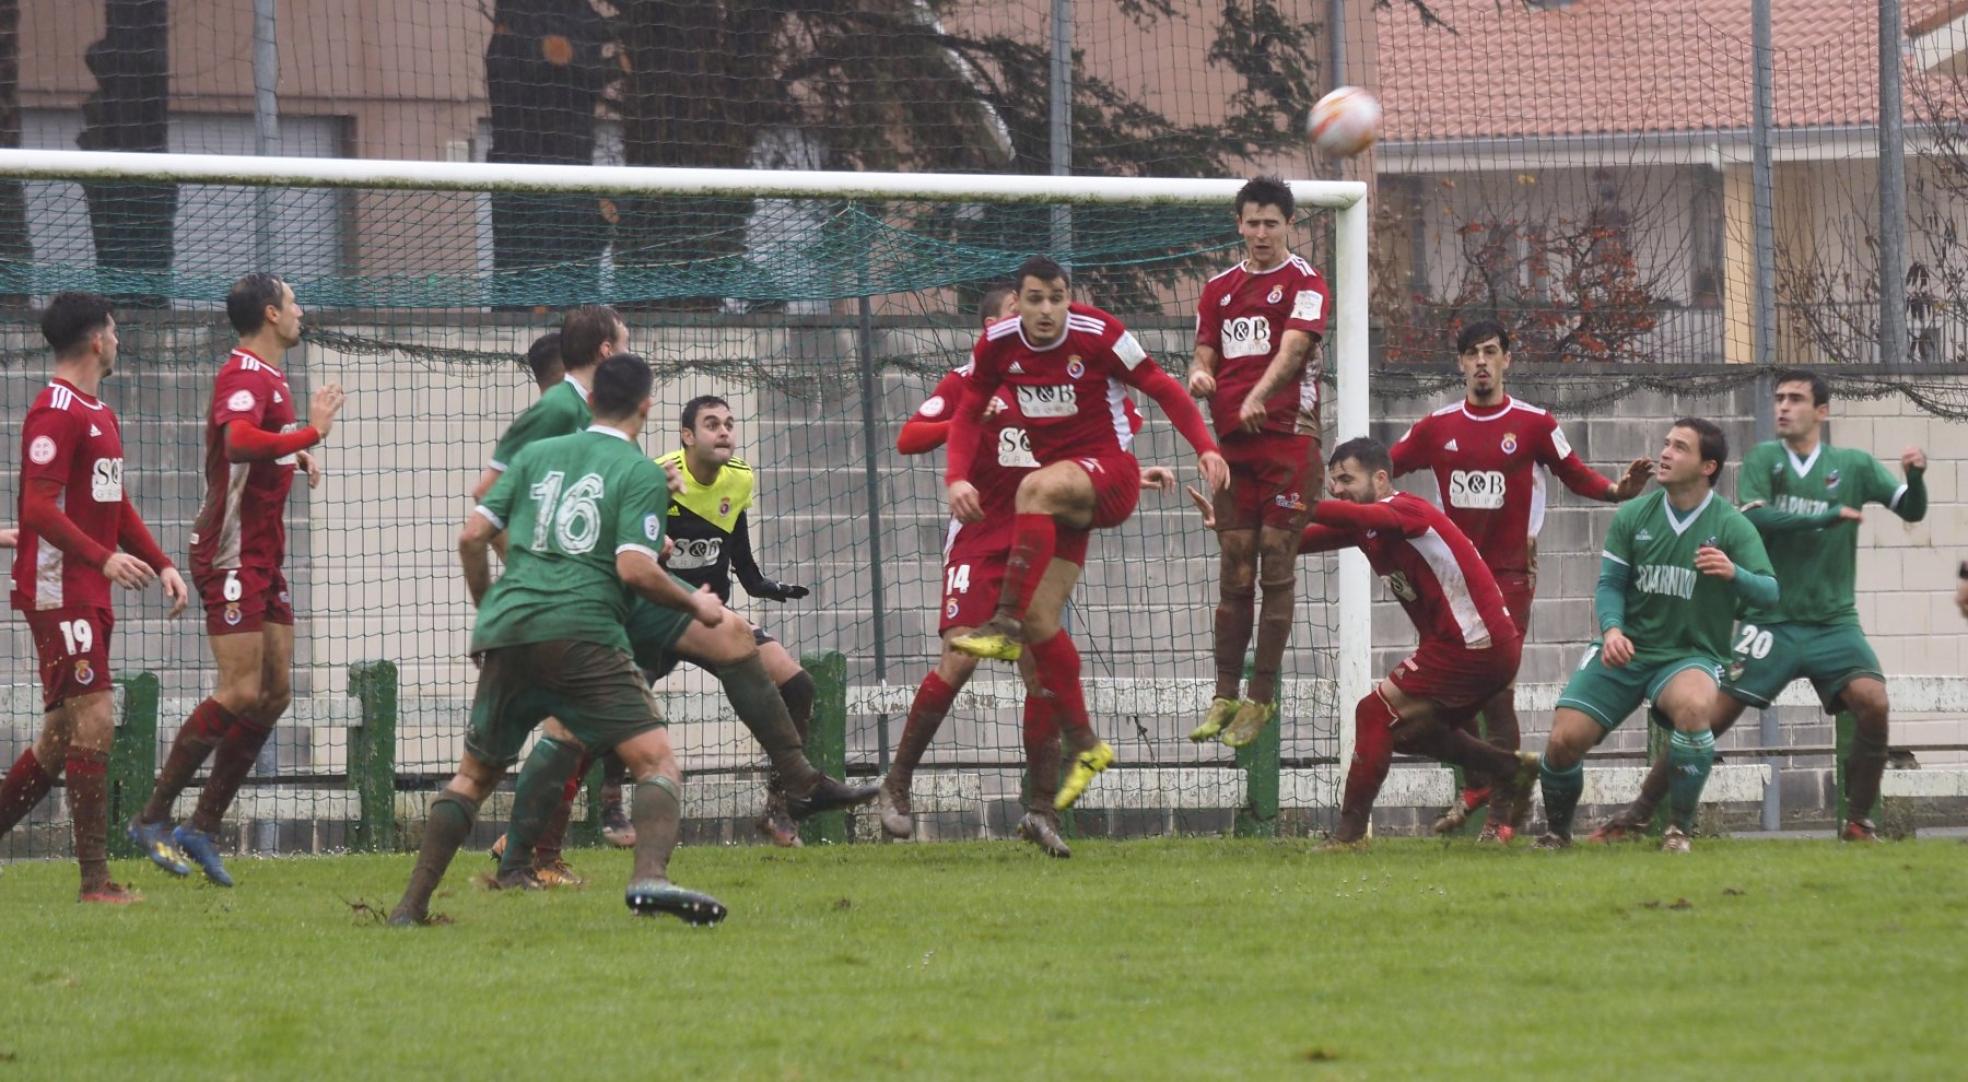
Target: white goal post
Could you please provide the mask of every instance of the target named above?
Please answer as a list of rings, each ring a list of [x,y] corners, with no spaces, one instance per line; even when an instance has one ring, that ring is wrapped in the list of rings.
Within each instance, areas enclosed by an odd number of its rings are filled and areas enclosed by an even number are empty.
[[[310,188],[546,192],[761,198],[819,198],[980,203],[1037,202],[1068,205],[1120,204],[1228,206],[1244,179],[1186,179],[666,168],[31,150],[0,150],[0,178],[57,181],[141,181]],[[1340,441],[1368,433],[1368,206],[1366,185],[1358,181],[1288,181],[1297,203],[1333,211],[1335,264],[1331,268],[1337,325],[1324,352],[1333,364],[1337,382],[1336,433]],[[1371,570],[1357,549],[1340,554],[1336,672],[1340,767],[1350,759],[1353,741],[1348,708],[1371,689]]]

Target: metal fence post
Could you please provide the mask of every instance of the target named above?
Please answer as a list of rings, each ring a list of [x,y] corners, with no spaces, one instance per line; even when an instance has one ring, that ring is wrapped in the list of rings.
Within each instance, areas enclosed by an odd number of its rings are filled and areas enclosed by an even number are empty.
[[[814,767],[838,779],[845,774],[847,695],[845,656],[836,650],[819,654],[802,656],[802,665],[815,681],[816,690],[808,737],[805,747],[807,757]],[[837,811],[813,816],[800,825],[800,836],[806,844],[844,843],[848,840],[845,813]]]
[[[395,738],[398,716],[398,670],[392,661],[373,661],[354,664],[349,671],[349,694],[357,698],[361,709],[361,722],[351,729],[348,753],[348,777],[358,796],[361,818],[351,827],[348,844],[350,851],[389,851],[395,846]]]
[[[137,815],[155,784],[159,685],[158,677],[150,671],[119,679],[124,695],[123,707],[113,739],[110,769],[110,822],[122,823]],[[143,855],[120,828],[109,832],[109,852],[112,857],[129,858]]]

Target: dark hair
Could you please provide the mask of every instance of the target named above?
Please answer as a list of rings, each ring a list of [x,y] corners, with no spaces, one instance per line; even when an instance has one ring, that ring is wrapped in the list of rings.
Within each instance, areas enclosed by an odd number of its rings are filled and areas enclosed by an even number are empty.
[[[613,308],[601,305],[584,305],[570,310],[564,315],[560,334],[561,354],[564,366],[571,369],[588,367],[602,350],[611,346],[615,338],[616,327],[623,322]]]
[[[593,387],[590,401],[592,412],[597,418],[620,419],[633,414],[642,401],[650,395],[653,384],[653,371],[646,360],[635,354],[624,352],[612,355],[598,365],[593,375]]]
[[[1817,373],[1801,369],[1786,369],[1777,371],[1773,378],[1773,387],[1780,387],[1785,383],[1800,382],[1809,384],[1812,394],[1814,407],[1827,404],[1831,399],[1831,392],[1828,382]]]
[[[107,327],[113,318],[111,303],[106,297],[95,293],[71,291],[57,294],[50,301],[41,319],[41,332],[58,357],[68,356],[87,341],[92,334]]]
[[[560,348],[561,336],[559,332],[546,332],[533,341],[526,354],[526,363],[537,381],[545,381],[549,375],[564,368]]]
[[[1235,198],[1234,206],[1238,217],[1242,216],[1247,205],[1274,206],[1280,210],[1287,224],[1291,223],[1295,210],[1295,200],[1290,188],[1276,177],[1262,176],[1249,181],[1240,188]]]
[[[1683,417],[1673,422],[1672,428],[1686,428],[1698,434],[1700,455],[1703,462],[1714,461],[1717,465],[1717,470],[1707,478],[1711,488],[1718,482],[1728,457],[1728,444],[1725,434],[1714,422],[1698,417]]]
[[[1063,281],[1070,287],[1070,277],[1067,271],[1056,261],[1050,257],[1042,255],[1035,255],[1026,259],[1017,269],[1015,275],[1016,289],[1022,292],[1024,282],[1026,278],[1036,278],[1042,282]]]
[[[1354,460],[1371,472],[1386,471],[1391,474],[1393,469],[1389,452],[1386,446],[1373,438],[1362,436],[1345,441],[1338,445],[1329,456],[1328,465],[1335,466],[1346,460]]]
[[[976,311],[980,324],[988,325],[1002,307],[1005,298],[1018,292],[1016,288],[1009,284],[1001,282],[994,282],[985,289],[979,300]]]
[[[1493,338],[1497,340],[1502,351],[1509,352],[1511,340],[1508,330],[1499,322],[1492,320],[1480,320],[1467,326],[1458,334],[1456,346],[1458,356],[1473,350],[1484,342]]]
[[[717,395],[702,395],[689,400],[683,407],[680,418],[682,428],[686,430],[694,430],[696,421],[702,410],[714,406],[729,409],[729,403]]]
[[[237,280],[227,295],[226,308],[229,321],[236,332],[243,336],[258,332],[266,323],[265,309],[282,304],[284,281],[279,276],[266,272],[252,272]]]

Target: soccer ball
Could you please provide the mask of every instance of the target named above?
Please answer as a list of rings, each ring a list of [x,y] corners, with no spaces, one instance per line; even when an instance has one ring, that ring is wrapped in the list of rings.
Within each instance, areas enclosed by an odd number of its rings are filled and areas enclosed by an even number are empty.
[[[1352,157],[1367,149],[1375,141],[1382,114],[1381,105],[1371,93],[1360,87],[1342,86],[1323,97],[1313,107],[1308,118],[1308,135],[1323,152],[1338,157]]]

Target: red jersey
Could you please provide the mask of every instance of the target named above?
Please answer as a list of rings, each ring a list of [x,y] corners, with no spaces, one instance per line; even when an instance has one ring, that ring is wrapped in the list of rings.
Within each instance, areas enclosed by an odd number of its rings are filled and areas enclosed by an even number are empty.
[[[1300,546],[1303,553],[1358,546],[1408,614],[1425,646],[1430,643],[1465,649],[1478,649],[1520,638],[1519,630],[1508,611],[1491,570],[1470,540],[1440,508],[1410,493],[1399,493],[1370,505],[1323,499],[1313,509],[1313,525],[1307,527]]]
[[[110,554],[117,550],[123,511],[123,449],[117,417],[105,403],[85,394],[67,382],[56,379],[35,398],[22,429],[21,518],[25,521],[28,487],[36,481],[52,479],[61,483],[60,509],[85,537]],[[112,608],[111,584],[99,567],[68,555],[22,523],[13,565],[12,607],[22,611],[38,611],[81,607]]]
[[[1498,574],[1528,573],[1531,561],[1530,545],[1542,528],[1547,501],[1547,471],[1554,471],[1571,490],[1589,497],[1604,499],[1613,484],[1577,457],[1554,416],[1544,410],[1507,397],[1501,405],[1481,408],[1464,401],[1438,410],[1417,422],[1390,450],[1395,476],[1431,468],[1437,479],[1437,502]]]
[[[1318,272],[1298,256],[1291,256],[1277,267],[1265,272],[1249,272],[1242,262],[1208,280],[1198,301],[1196,344],[1214,349],[1220,357],[1216,371],[1217,388],[1209,401],[1212,422],[1219,436],[1237,431],[1242,403],[1276,357],[1286,330],[1304,331],[1317,340],[1326,331],[1328,288]],[[1263,432],[1292,435],[1319,434],[1319,385],[1317,364],[1309,357],[1301,372],[1269,398]]]
[[[292,393],[284,375],[249,351],[235,348],[217,375],[205,430],[206,493],[191,536],[191,556],[194,573],[243,567],[278,568],[285,560],[284,508],[298,460],[289,454],[272,461],[233,463],[226,453],[226,427],[236,420],[273,434],[298,429]]]

